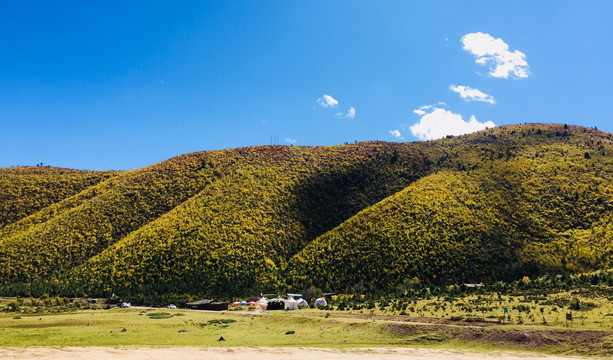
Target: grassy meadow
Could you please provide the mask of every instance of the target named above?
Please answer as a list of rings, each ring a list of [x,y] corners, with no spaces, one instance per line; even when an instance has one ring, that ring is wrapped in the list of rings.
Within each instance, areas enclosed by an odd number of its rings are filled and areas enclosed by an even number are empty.
[[[551,328],[565,328],[599,330],[613,330],[613,302],[607,296],[582,296],[570,291],[545,295],[504,295],[495,293],[471,295],[453,299],[441,296],[427,299],[403,300],[397,299],[376,303],[374,308],[368,309],[368,303],[361,309],[355,310],[351,307],[339,313],[398,316],[416,321],[429,321],[433,319],[447,319],[451,322],[478,322],[497,323],[501,325],[510,325],[543,326]],[[566,313],[572,313],[573,321],[566,322]],[[505,315],[504,311],[505,307],[509,310]]]
[[[463,349],[486,351],[494,349],[532,351],[561,354],[610,356],[613,352],[613,305],[609,298],[594,296],[589,297],[563,292],[544,296],[513,296],[493,294],[475,294],[452,299],[434,297],[413,301],[383,300],[374,304],[365,301],[361,306],[346,307],[342,304],[350,297],[339,297],[326,309],[303,309],[296,311],[261,311],[244,307],[225,312],[139,308],[120,309],[115,307],[108,309],[102,302],[79,309],[73,304],[56,305],[52,299],[45,301],[50,306],[30,306],[37,301],[21,299],[22,306],[14,311],[8,311],[8,304],[15,304],[15,299],[0,299],[0,347],[120,346],[238,346],[247,347],[264,346],[275,347],[282,346],[340,348],[359,347],[412,346]],[[565,320],[566,313],[578,305],[580,310],[572,310],[574,320],[572,325]],[[510,310],[502,319],[504,306]],[[226,341],[217,341],[222,336]]]
[[[266,313],[244,312],[212,312],[185,310],[165,310],[120,309],[116,308],[109,310],[82,310],[74,312],[44,315],[25,315],[16,320],[14,314],[0,314],[0,347],[54,346],[121,346],[125,345],[168,346],[312,346],[322,347],[392,345],[388,337],[378,324],[363,320],[325,318],[324,313],[279,311]],[[223,336],[226,342],[216,341]],[[294,334],[285,334],[294,330]]]

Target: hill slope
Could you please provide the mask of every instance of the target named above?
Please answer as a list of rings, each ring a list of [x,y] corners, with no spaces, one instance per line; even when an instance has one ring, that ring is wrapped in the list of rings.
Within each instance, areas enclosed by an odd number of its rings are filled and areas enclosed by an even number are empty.
[[[75,170],[41,166],[39,167],[22,167],[0,168],[0,228],[30,215],[48,206],[78,193],[88,187],[115,176],[118,172],[104,171],[99,172]]]
[[[304,287],[311,284],[328,289],[346,289],[355,284],[362,284],[372,289],[398,286],[415,278],[434,282],[491,281],[552,272],[581,272],[613,266],[613,166],[610,136],[593,132],[586,136],[585,128],[555,129],[541,125],[533,134],[539,133],[539,143],[528,146],[508,146],[513,156],[502,156],[483,162],[491,151],[486,146],[471,151],[465,148],[455,170],[447,169],[426,176],[395,195],[361,212],[338,227],[315,240],[289,262],[290,277],[295,285]],[[488,134],[497,136],[496,141],[520,143],[514,137],[525,130],[525,126],[498,129],[468,136],[461,146],[477,145],[479,137]],[[598,152],[591,148],[596,143]]]
[[[311,240],[338,225],[361,209],[371,205],[402,189],[427,171],[422,155],[403,144],[366,143],[341,147],[308,148],[288,147],[261,147],[188,154],[142,169],[126,173],[92,187],[73,197],[8,226],[0,243],[0,261],[8,266],[0,270],[0,277],[5,285],[35,284],[41,291],[54,292],[53,287],[67,286],[90,292],[122,291],[156,294],[200,290],[203,285],[222,294],[244,292],[262,284],[258,275],[269,276],[264,266],[280,266]]]
[[[361,282],[371,289],[391,289],[414,277],[450,281],[490,281],[546,272],[584,271],[611,266],[613,172],[612,135],[590,129],[557,125],[525,125],[494,128],[479,133],[422,143],[362,143],[331,147],[264,146],[188,154],[138,170],[118,173],[75,194],[28,212],[29,216],[10,220],[0,233],[0,281],[5,293],[123,294],[134,297],[153,297],[166,294],[199,293],[218,297],[281,289],[291,286],[300,289],[311,285],[341,291]]]
[[[441,171],[421,179],[404,190],[364,211],[314,241],[292,259],[289,266],[295,284],[305,287],[312,284],[329,289],[347,289],[350,284],[362,284],[371,289],[395,287],[414,278],[442,283],[479,282],[514,279],[547,272],[584,272],[612,266],[613,250],[612,212],[610,202],[611,183],[588,173],[585,169],[562,169],[558,176],[547,176],[524,159],[508,163],[495,164],[492,168],[461,173]]]

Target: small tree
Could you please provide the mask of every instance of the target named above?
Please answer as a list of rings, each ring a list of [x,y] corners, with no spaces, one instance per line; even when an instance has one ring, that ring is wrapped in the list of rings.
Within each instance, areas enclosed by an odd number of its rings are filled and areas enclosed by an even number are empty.
[[[365,293],[367,289],[366,288],[363,284],[359,283],[356,283],[352,288],[352,293],[355,295],[361,295]]]
[[[578,298],[575,298],[574,300],[569,307],[570,310],[574,310],[576,311],[581,310],[581,304]]]
[[[313,286],[309,287],[309,288],[302,291],[303,298],[308,302],[311,303],[320,296],[321,292],[321,291]]]

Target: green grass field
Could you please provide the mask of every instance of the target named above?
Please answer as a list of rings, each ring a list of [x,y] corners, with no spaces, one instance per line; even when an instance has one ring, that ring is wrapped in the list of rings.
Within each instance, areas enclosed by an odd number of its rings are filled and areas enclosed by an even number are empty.
[[[108,346],[131,345],[168,346],[314,346],[321,347],[387,345],[394,344],[378,324],[363,320],[354,320],[325,318],[323,313],[278,311],[258,314],[251,312],[234,312],[224,313],[177,310],[166,310],[114,309],[110,310],[85,310],[69,313],[46,315],[22,315],[16,320],[14,314],[0,314],[0,347],[48,346]],[[169,314],[173,316],[151,316],[160,313]],[[222,336],[227,340],[223,343],[216,341]],[[294,331],[294,334],[286,335],[287,331]]]
[[[613,306],[606,297],[585,298],[568,293],[561,293],[541,297],[519,296],[499,296],[495,294],[465,296],[454,300],[434,297],[405,303],[387,300],[388,306],[383,308],[379,302],[373,309],[335,310],[304,309],[296,311],[259,311],[243,309],[225,312],[133,308],[127,309],[104,309],[105,305],[99,304],[97,308],[58,312],[58,307],[27,306],[28,300],[15,312],[0,312],[0,347],[129,346],[193,346],[202,347],[221,346],[266,347],[295,346],[337,348],[359,347],[416,346],[486,351],[494,349],[539,351],[548,353],[610,356],[613,352]],[[574,321],[566,325],[565,314],[578,298],[581,310],[573,311]],[[509,317],[505,317],[505,324],[497,323],[504,307],[509,308]],[[7,305],[15,299],[0,299],[0,307],[6,311]],[[226,341],[217,341],[222,335]]]
[[[439,319],[395,315],[381,311],[323,311],[314,309],[263,312],[251,311],[210,312],[186,310],[145,309],[93,309],[51,314],[27,314],[0,313],[0,348],[41,346],[50,347],[79,346],[190,346],[205,347],[218,346],[269,347],[288,346],[338,348],[360,347],[411,346],[462,349],[474,351],[505,350],[524,350],[563,354],[592,355],[610,355],[613,348],[613,331],[590,331],[547,326],[517,325],[491,325],[471,322],[437,323]],[[596,320],[589,320],[582,327],[591,327],[590,321],[598,324]],[[217,341],[222,335],[226,341]],[[424,323],[415,324],[416,319]]]

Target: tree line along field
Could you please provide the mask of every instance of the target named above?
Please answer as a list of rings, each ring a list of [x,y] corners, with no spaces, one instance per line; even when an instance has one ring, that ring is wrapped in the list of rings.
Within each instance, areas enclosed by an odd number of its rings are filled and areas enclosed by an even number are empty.
[[[230,298],[270,292],[299,291],[313,287],[326,291],[347,292],[360,285],[370,293],[395,293],[417,282],[434,288],[466,283],[492,284],[548,274],[577,274],[612,268],[613,250],[613,180],[612,135],[595,129],[553,124],[529,124],[493,128],[481,132],[427,142],[407,143],[368,142],[329,147],[262,146],[186,154],[135,171],[89,172],[40,167],[0,169],[0,263],[0,294],[10,296],[110,297],[112,293],[137,302],[162,304],[171,300],[195,297]],[[16,208],[19,215],[6,215]]]
[[[438,297],[423,299],[406,300],[399,298],[391,298],[378,302],[369,302],[355,305],[350,302],[345,302],[349,305],[331,306],[336,310],[343,311],[348,314],[362,314],[366,317],[372,315],[386,316],[403,321],[407,320],[427,323],[458,324],[466,325],[471,324],[487,324],[516,325],[509,328],[522,328],[521,325],[526,325],[533,329],[538,325],[538,329],[558,328],[562,327],[566,328],[613,331],[613,305],[610,299],[602,297],[592,297],[569,291],[548,295],[504,295],[497,293],[469,295],[460,298]],[[566,320],[566,314],[572,314],[573,321]],[[504,308],[508,308],[508,313],[504,313]]]
[[[458,285],[447,286],[443,288],[415,283],[406,288],[385,295],[368,293],[362,288],[353,293],[328,296],[328,304],[324,307],[309,306],[317,311],[337,311],[341,314],[383,315],[396,316],[401,319],[415,319],[423,318],[426,323],[438,319],[446,322],[473,323],[485,323],[507,325],[533,325],[587,329],[613,330],[613,271],[599,271],[594,273],[551,277],[547,276],[532,280],[526,277],[522,280],[511,283],[497,283],[492,285],[469,287]],[[46,294],[39,298],[5,298],[0,301],[0,311],[18,316],[25,315],[40,315],[94,309],[109,309],[115,307],[117,302],[91,301],[58,297],[51,297]],[[314,299],[321,296],[321,292],[312,288],[304,292],[304,298],[312,304]],[[230,310],[245,311],[247,306],[230,307]],[[567,314],[572,314],[572,321],[567,321]],[[249,310],[257,309],[253,305]]]

